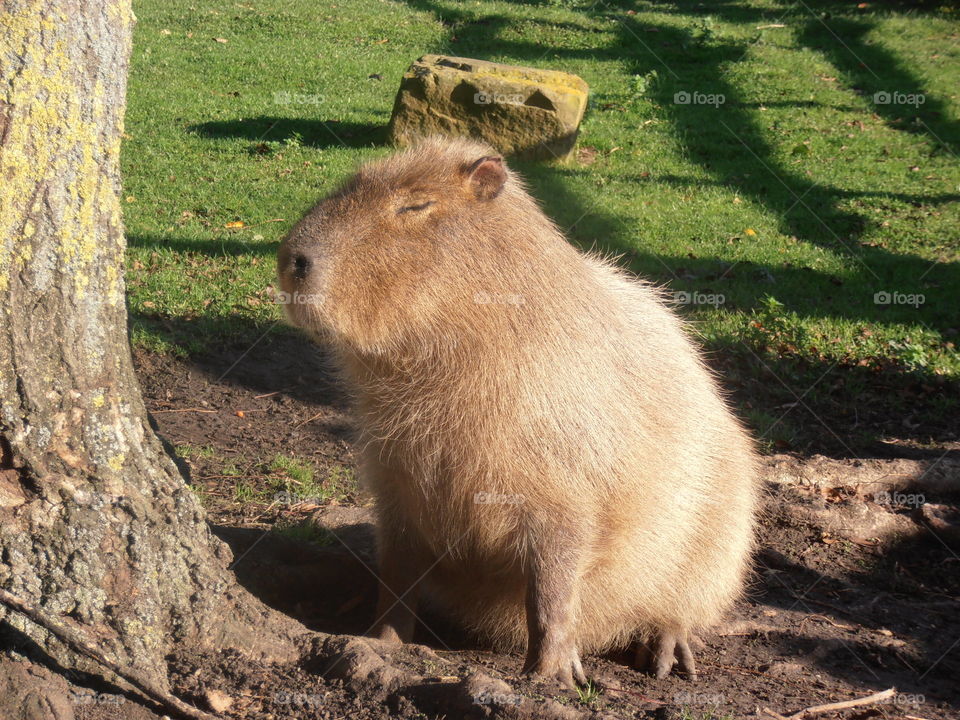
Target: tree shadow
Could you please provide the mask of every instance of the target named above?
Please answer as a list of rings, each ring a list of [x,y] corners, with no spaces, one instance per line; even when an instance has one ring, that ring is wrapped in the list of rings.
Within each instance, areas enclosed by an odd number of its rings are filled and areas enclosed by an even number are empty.
[[[524,41],[516,41],[502,37],[503,31],[508,30],[516,23],[515,19],[504,14],[485,12],[483,8],[473,8],[465,3],[458,3],[454,9],[429,0],[406,0],[407,5],[419,11],[432,14],[448,29],[448,35],[441,41],[424,52],[456,56],[492,59],[492,55],[510,58],[510,63],[536,63],[543,60],[548,54],[560,54],[566,59],[582,58],[587,59],[603,58],[616,61],[620,58],[619,48],[599,47],[568,48],[561,50]],[[588,34],[601,34],[606,31],[601,26],[529,17],[524,21],[552,30],[565,30]],[[583,19],[590,19],[590,15],[584,12]],[[535,5],[540,3],[523,3]]]
[[[878,44],[869,43],[865,36],[876,27],[874,23],[842,17],[812,18],[804,26],[799,38],[800,42],[819,51],[845,76],[848,83],[869,100],[874,111],[885,119],[890,127],[903,132],[928,135],[935,145],[937,152],[949,152],[960,143],[960,125],[949,121],[947,111],[942,101],[925,90],[922,80],[902,63],[898,57]]]
[[[835,197],[847,199],[858,198],[884,198],[890,200],[919,206],[926,203],[935,204],[946,204],[960,201],[960,193],[921,194],[917,193],[898,192],[889,190],[874,190],[833,188],[832,192]],[[717,179],[706,179],[667,173],[668,174],[628,175],[621,176],[622,179],[629,180],[639,185],[659,183],[664,183],[680,187],[689,187],[694,185],[707,186],[726,187],[727,183]],[[750,107],[750,104],[741,104],[741,107]],[[762,103],[766,106],[772,106],[772,103]]]
[[[386,138],[386,125],[376,125],[365,123],[341,122],[337,120],[319,120],[273,116],[259,116],[225,121],[212,121],[189,126],[188,131],[210,139],[241,138],[252,142],[251,152],[261,152],[260,145],[271,142],[294,141],[317,149],[345,147],[359,148],[382,145]]]
[[[786,2],[776,9],[753,8],[733,0],[715,0],[711,3],[693,2],[676,3],[659,11],[685,15],[711,16],[735,23],[766,22],[772,19],[789,26],[802,27],[797,39],[802,45],[820,52],[845,77],[847,84],[870,101],[873,111],[886,119],[890,127],[904,132],[927,135],[939,146],[936,150],[950,152],[960,141],[960,124],[949,121],[944,103],[924,89],[924,82],[894,54],[879,44],[870,42],[866,36],[877,27],[877,21],[871,17],[882,11],[910,16],[920,15],[946,17],[942,12],[943,4],[938,0],[879,0],[864,6],[871,14],[854,17],[862,9],[836,0],[806,0],[801,3]],[[907,97],[922,96],[918,102],[907,102]],[[763,103],[768,107],[775,107],[775,103]],[[615,1],[607,5],[621,5]]]
[[[258,241],[244,241],[242,233],[234,231],[223,231],[221,237],[215,240],[185,237],[133,234],[127,236],[127,247],[147,249],[168,249],[183,253],[195,253],[214,257],[251,255],[260,256],[275,256],[278,243]]]

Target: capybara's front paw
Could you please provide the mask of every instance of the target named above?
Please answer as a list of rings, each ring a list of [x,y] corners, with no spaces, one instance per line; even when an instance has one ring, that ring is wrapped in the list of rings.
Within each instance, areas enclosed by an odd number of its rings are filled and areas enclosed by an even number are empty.
[[[638,642],[634,663],[635,669],[654,673],[658,679],[666,678],[675,664],[691,680],[697,680],[697,673],[694,658],[688,642],[687,633],[682,631],[664,631],[657,636],[648,640]]]
[[[527,675],[555,680],[568,689],[575,690],[578,684],[583,685],[587,684],[588,680],[583,670],[577,649],[571,645],[568,649],[558,648],[540,653],[538,657],[528,658],[523,671]]]

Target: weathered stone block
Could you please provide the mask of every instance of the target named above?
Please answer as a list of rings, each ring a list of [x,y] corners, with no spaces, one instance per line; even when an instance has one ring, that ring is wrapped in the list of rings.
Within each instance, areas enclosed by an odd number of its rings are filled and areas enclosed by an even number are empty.
[[[418,137],[437,134],[472,137],[484,140],[505,154],[538,159],[566,159],[573,153],[580,124],[587,102],[588,86],[580,77],[568,73],[507,65],[472,59],[435,55],[425,55],[412,64],[403,77],[390,122],[389,135],[391,142],[401,146],[409,144]]]

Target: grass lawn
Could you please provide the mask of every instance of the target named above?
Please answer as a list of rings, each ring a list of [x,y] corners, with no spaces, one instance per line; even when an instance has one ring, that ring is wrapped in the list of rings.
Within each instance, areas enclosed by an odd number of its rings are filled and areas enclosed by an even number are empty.
[[[358,163],[389,151],[382,141],[400,76],[412,60],[425,53],[444,53],[574,72],[591,86],[591,98],[580,139],[584,161],[565,165],[519,165],[549,213],[578,245],[616,254],[634,271],[670,288],[735,397],[740,410],[769,447],[853,449],[895,437],[922,447],[953,438],[960,404],[960,358],[955,347],[960,309],[960,13],[949,3],[842,2],[771,0],[683,2],[454,2],[351,0],[330,4],[304,0],[210,3],[194,0],[138,0],[123,162],[133,343],[151,350],[188,356],[235,345],[242,350],[264,334],[286,332],[270,293],[277,243],[299,216]]]

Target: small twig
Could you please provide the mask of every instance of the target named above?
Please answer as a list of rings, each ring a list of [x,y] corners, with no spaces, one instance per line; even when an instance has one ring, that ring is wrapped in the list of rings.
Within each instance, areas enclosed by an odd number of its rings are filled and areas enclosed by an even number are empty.
[[[254,399],[262,399],[270,397],[279,394],[284,391],[279,390],[271,392],[254,396]]]
[[[215,716],[193,707],[154,685],[153,682],[140,675],[128,667],[124,668],[107,658],[78,632],[45,613],[38,608],[5,590],[0,589],[0,603],[24,615],[36,624],[47,630],[74,651],[95,661],[115,673],[152,700],[157,702],[182,717],[192,720],[217,720]]]
[[[879,703],[895,695],[896,689],[891,688],[862,698],[808,707],[788,716],[781,715],[765,707],[764,712],[779,720],[799,720],[828,712]]]
[[[215,413],[218,411],[209,409],[197,408],[185,408],[183,409],[168,409],[154,410],[150,411],[154,414],[167,413],[184,413],[188,412],[209,413]]]
[[[757,30],[777,28],[785,28],[786,26],[785,24],[778,23],[768,24],[755,27]]]
[[[826,616],[819,614],[810,614],[802,619],[799,625],[799,629],[802,630],[804,623],[810,620],[820,620],[826,622],[834,627],[848,631],[856,631],[855,627],[838,623]]]
[[[316,419],[320,418],[324,413],[320,412],[309,418],[308,419],[296,424],[294,428],[298,428],[306,424],[311,422]]]

